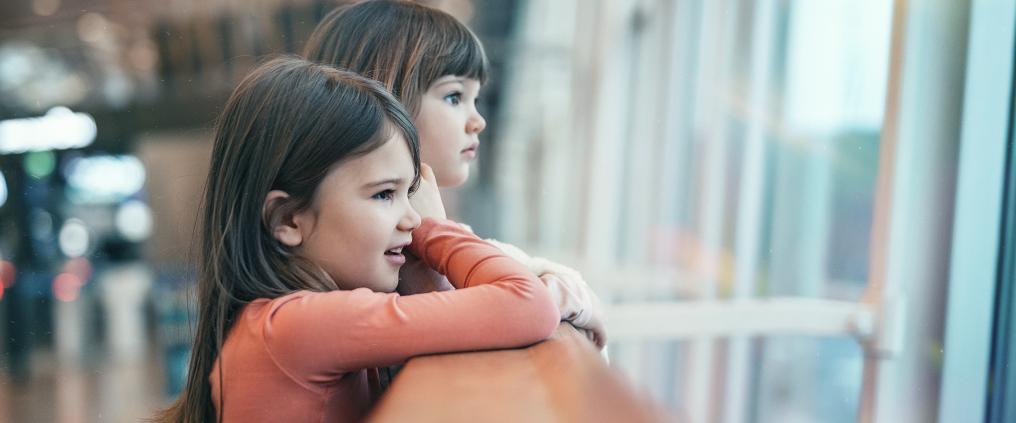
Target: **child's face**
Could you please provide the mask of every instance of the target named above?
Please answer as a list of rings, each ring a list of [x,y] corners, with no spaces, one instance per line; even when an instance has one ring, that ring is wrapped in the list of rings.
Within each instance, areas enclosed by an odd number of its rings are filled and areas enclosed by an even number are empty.
[[[436,80],[423,95],[415,122],[420,138],[422,161],[432,167],[439,187],[452,187],[460,185],[469,178],[469,163],[475,159],[479,144],[478,135],[485,128],[486,122],[476,109],[476,101],[480,87],[479,80],[448,75]]]
[[[414,177],[414,168],[407,144],[402,135],[396,135],[374,151],[347,161],[333,168],[318,187],[311,207],[293,216],[302,240],[297,251],[324,269],[343,290],[365,287],[377,292],[393,292],[398,282],[399,269],[405,261],[404,250],[411,241],[411,231],[420,224],[421,218],[411,206],[408,197],[408,190]]]

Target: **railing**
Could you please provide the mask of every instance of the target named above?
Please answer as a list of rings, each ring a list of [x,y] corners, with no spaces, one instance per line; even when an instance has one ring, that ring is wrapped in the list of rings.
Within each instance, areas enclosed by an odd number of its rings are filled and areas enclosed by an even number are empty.
[[[526,422],[655,422],[673,420],[643,394],[634,390],[617,371],[608,366],[587,339],[568,324],[562,324],[548,340],[522,349],[447,354],[414,358],[408,362],[378,404],[368,421],[375,422],[463,422],[486,421]]]

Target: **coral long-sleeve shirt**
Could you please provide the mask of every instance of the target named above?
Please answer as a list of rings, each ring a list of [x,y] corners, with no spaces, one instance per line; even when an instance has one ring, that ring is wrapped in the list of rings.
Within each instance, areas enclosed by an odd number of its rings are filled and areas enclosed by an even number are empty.
[[[390,293],[377,293],[365,288],[322,293],[301,291],[273,299],[257,299],[242,309],[209,376],[214,404],[224,422],[288,421],[311,422],[354,421],[363,418],[380,392],[376,368],[401,363],[413,356],[442,352],[519,347],[537,342],[551,335],[561,317],[543,283],[526,267],[452,222],[427,218],[414,232],[410,251],[449,279],[457,290],[406,296]],[[220,397],[225,402],[219,411]]]

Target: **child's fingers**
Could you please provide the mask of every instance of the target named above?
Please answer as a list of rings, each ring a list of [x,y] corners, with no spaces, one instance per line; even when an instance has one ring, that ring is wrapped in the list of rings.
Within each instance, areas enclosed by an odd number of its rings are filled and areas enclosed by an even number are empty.
[[[420,171],[421,183],[416,193],[410,200],[413,208],[423,217],[429,217],[446,218],[444,208],[432,169],[425,164],[421,164]]]
[[[421,163],[420,172],[421,178],[427,181],[431,182],[435,182],[435,178],[431,167],[427,164]]]

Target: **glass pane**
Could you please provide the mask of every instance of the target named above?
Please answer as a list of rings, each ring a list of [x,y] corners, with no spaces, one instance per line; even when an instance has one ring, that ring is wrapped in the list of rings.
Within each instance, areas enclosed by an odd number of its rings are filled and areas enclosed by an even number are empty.
[[[495,215],[499,237],[576,265],[609,301],[617,305],[733,298],[803,297],[857,301],[867,282],[874,193],[887,82],[892,3],[879,1],[644,1],[547,4],[533,0],[524,4],[510,81],[504,122],[511,122],[498,137],[497,165],[504,169],[539,169],[522,174],[506,172],[497,183],[502,215]],[[619,342],[612,346],[613,362],[678,414],[712,421],[856,421],[863,357],[852,339],[776,338],[685,342]],[[681,325],[695,322],[644,322],[648,325]]]

